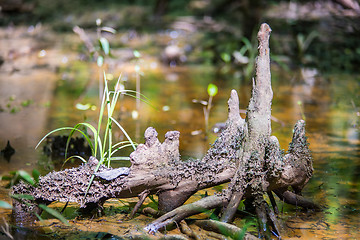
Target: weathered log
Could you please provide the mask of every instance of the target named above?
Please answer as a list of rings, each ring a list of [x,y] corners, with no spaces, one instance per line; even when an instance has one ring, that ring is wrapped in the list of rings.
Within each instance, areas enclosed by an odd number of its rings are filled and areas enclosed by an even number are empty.
[[[107,199],[114,198],[128,198],[137,196],[146,190],[151,194],[159,194],[159,209],[166,212],[182,205],[190,196],[198,190],[228,182],[233,175],[234,167],[233,161],[228,161],[231,150],[222,149],[223,153],[218,155],[213,149],[201,160],[195,160],[184,162],[180,161],[178,152],[179,138],[179,132],[173,131],[167,133],[165,141],[161,144],[157,138],[157,132],[152,128],[148,128],[145,133],[145,144],[140,144],[130,156],[132,165],[128,171],[121,169],[122,174],[113,179],[107,173],[114,171],[114,169],[101,165],[96,174],[95,170],[99,160],[91,156],[88,162],[78,167],[50,173],[40,178],[36,188],[23,182],[14,186],[12,190],[13,194],[25,194],[32,195],[35,199],[35,203],[28,207],[29,201],[25,204],[14,199],[14,216],[19,219],[26,218],[35,218],[34,213],[39,213],[40,209],[35,206],[39,203],[49,204],[54,201],[67,202],[78,202],[83,212],[90,212],[94,209],[102,206]],[[87,188],[91,177],[94,173],[95,177],[87,193]],[[218,141],[215,145],[221,145]]]
[[[264,237],[268,232],[268,225],[272,226],[273,231],[280,233],[280,228],[274,213],[269,207],[263,196],[267,192],[271,196],[272,190],[285,201],[299,206],[316,208],[316,204],[312,204],[295,194],[300,193],[313,174],[312,161],[305,134],[305,123],[302,119],[295,124],[293,137],[288,153],[284,155],[275,136],[271,136],[271,107],[272,95],[270,69],[269,48],[270,27],[263,23],[258,34],[259,44],[259,55],[256,66],[256,76],[253,82],[253,89],[246,120],[241,118],[239,110],[239,99],[236,91],[232,89],[228,104],[228,119],[224,130],[202,159],[181,161],[179,151],[179,140],[180,134],[177,130],[166,133],[164,142],[160,143],[155,129],[150,127],[145,132],[145,143],[138,145],[137,149],[130,155],[131,168],[114,169],[101,165],[97,172],[94,172],[99,162],[92,156],[87,163],[75,168],[50,173],[40,179],[37,186],[28,185],[22,182],[14,186],[12,192],[16,194],[28,194],[34,197],[34,201],[25,203],[14,200],[14,216],[19,219],[33,216],[41,210],[36,205],[40,203],[48,204],[54,201],[69,202],[78,202],[81,208],[85,213],[100,208],[107,199],[114,198],[127,198],[140,196],[140,200],[132,214],[138,209],[148,194],[157,194],[159,199],[159,211],[165,214],[146,227],[147,231],[154,232],[173,222],[178,222],[187,217],[202,212],[206,209],[220,207],[224,208],[221,220],[229,223],[233,218],[240,201],[245,198],[252,199]],[[199,190],[222,184],[230,181],[229,187],[220,194],[204,198],[196,202],[187,205],[183,205],[188,198]],[[96,177],[88,190],[88,185],[92,176]],[[295,193],[288,191],[291,186]]]
[[[225,205],[225,209],[220,220],[230,222],[233,218],[240,202],[245,197],[251,197],[259,222],[261,236],[270,238],[268,225],[272,226],[274,232],[280,235],[280,226],[273,211],[269,207],[263,196],[266,192],[272,197],[271,191],[277,191],[276,193],[288,202],[316,208],[316,204],[310,204],[302,198],[297,198],[285,191],[291,186],[298,194],[312,176],[312,161],[305,134],[305,123],[302,119],[295,125],[293,138],[289,148],[289,153],[284,156],[276,137],[271,135],[271,104],[273,95],[271,87],[270,58],[269,40],[271,29],[267,24],[263,24],[260,28],[258,35],[259,45],[259,53],[256,63],[256,76],[253,82],[253,90],[247,112],[246,122],[234,110],[227,121],[240,122],[241,134],[236,134],[238,139],[237,144],[236,159],[235,159],[237,170],[228,187],[221,196],[212,196],[189,205],[189,209],[183,206],[164,215],[145,228],[150,232],[162,227],[172,221],[178,221],[199,209]],[[229,100],[229,110],[238,108],[230,104],[235,101]],[[230,99],[234,98],[235,92],[233,91]]]

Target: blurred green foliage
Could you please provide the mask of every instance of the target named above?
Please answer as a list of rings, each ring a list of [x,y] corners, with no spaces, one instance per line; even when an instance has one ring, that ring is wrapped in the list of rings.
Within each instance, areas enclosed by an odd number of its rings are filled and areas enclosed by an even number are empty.
[[[244,70],[245,66],[234,64],[234,52],[239,51],[244,45],[243,38],[248,39],[252,44],[256,43],[255,35],[261,22],[266,21],[274,30],[271,40],[271,49],[273,56],[285,56],[291,60],[287,63],[291,68],[306,67],[316,68],[323,72],[359,72],[360,56],[360,48],[358,42],[360,35],[359,27],[360,23],[358,18],[352,18],[344,16],[324,18],[320,17],[316,20],[304,18],[300,20],[293,19],[267,18],[264,14],[269,7],[285,1],[241,1],[217,0],[202,1],[188,0],[171,1],[167,0],[129,0],[125,1],[107,0],[100,1],[90,0],[60,0],[56,1],[36,0],[21,0],[30,6],[27,10],[7,11],[3,7],[0,25],[5,26],[11,23],[22,24],[50,23],[53,29],[57,31],[71,31],[74,25],[78,25],[84,28],[95,28],[94,20],[100,17],[107,26],[124,31],[134,30],[142,32],[155,31],[171,28],[171,24],[180,16],[192,16],[202,27],[198,29],[204,34],[198,41],[196,63],[231,67],[247,73],[244,75],[252,75],[251,66]],[[292,2],[302,4],[312,1],[298,0]]]

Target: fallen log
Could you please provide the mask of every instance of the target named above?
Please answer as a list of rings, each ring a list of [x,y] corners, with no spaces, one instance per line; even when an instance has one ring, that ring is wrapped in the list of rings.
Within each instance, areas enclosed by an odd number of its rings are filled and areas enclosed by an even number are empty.
[[[306,208],[318,208],[318,206],[298,195],[311,177],[313,172],[312,161],[305,134],[305,121],[299,120],[295,126],[292,140],[287,154],[283,153],[275,136],[271,136],[271,113],[272,91],[271,87],[269,38],[271,30],[267,24],[263,24],[258,32],[259,46],[259,55],[256,62],[256,76],[253,82],[253,88],[246,119],[241,118],[239,108],[239,99],[236,91],[232,89],[228,103],[228,119],[224,130],[202,159],[182,161],[179,152],[179,131],[166,132],[164,143],[159,142],[155,128],[150,127],[144,132],[145,143],[138,145],[137,149],[130,155],[131,168],[113,169],[102,165],[95,173],[98,160],[92,156],[87,163],[75,168],[50,173],[40,178],[36,187],[22,182],[12,188],[12,194],[27,194],[33,196],[34,200],[13,201],[13,214],[16,219],[32,218],[41,211],[37,204],[49,204],[54,201],[69,202],[78,202],[83,213],[101,209],[106,200],[112,198],[120,198],[141,197],[135,208],[135,212],[149,194],[158,194],[159,210],[163,215],[145,228],[149,232],[155,232],[173,222],[179,222],[189,216],[200,213],[207,209],[223,207],[221,222],[231,222],[242,199],[250,199],[258,217],[261,236],[269,238],[269,227],[280,236],[281,229],[274,212],[263,198],[268,193],[275,210],[276,208],[272,191],[285,201]],[[199,190],[222,184],[230,181],[229,187],[220,194],[207,197],[187,205],[183,205],[187,199]],[[96,176],[89,189],[88,186],[92,176]]]

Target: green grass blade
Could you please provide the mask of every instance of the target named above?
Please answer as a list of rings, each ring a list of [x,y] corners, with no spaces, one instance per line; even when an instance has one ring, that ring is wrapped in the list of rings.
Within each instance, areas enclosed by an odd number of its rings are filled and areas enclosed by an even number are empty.
[[[135,144],[125,130],[113,117],[110,117],[115,124],[119,127],[124,134],[131,144],[134,150],[136,150],[136,148]]]
[[[111,161],[129,161],[130,159],[130,157],[113,157],[112,156]]]
[[[111,122],[110,120],[108,124],[109,124],[108,136],[109,140],[108,143],[109,141],[108,146],[109,146],[108,148],[108,152],[109,154],[107,164],[108,162],[108,167],[110,167],[110,160],[112,153],[112,129]]]
[[[94,173],[96,173],[99,168],[100,164],[100,161],[99,163],[91,177],[85,193],[84,200],[85,200],[89,190],[93,181],[95,176]]]
[[[75,158],[79,159],[84,163],[86,163],[86,161],[82,156],[76,155],[74,155],[69,157],[63,162],[65,163],[63,163],[61,168],[63,169],[63,168],[68,161],[73,158]]]
[[[37,169],[33,169],[32,174],[32,176],[36,184],[39,182],[40,173]]]
[[[51,208],[50,208],[43,204],[39,204],[38,206],[45,211],[62,222],[66,225],[69,226],[70,226],[70,224],[63,215],[62,215],[57,211]]]
[[[99,151],[101,151],[101,139],[99,135],[98,136],[98,132],[91,124],[84,122],[83,123],[79,123],[74,126],[74,129],[82,134],[86,139],[89,143],[93,153],[94,157],[96,157],[96,153],[97,145],[99,149],[100,147]],[[95,143],[95,149],[93,146],[90,139],[89,138],[85,133],[78,129],[80,126],[84,126],[92,131],[94,135]]]
[[[106,77],[107,76],[104,76],[105,88],[106,103],[107,113],[108,116],[103,139],[103,150],[101,153],[101,157],[100,161],[101,163],[105,163],[106,161],[105,155],[106,155],[105,151],[108,138],[108,135],[110,140],[109,129],[109,124],[112,124],[110,123],[109,122],[109,116],[111,113],[111,109],[110,94],[108,88]]]
[[[95,141],[95,151],[97,150],[97,146],[99,146],[100,157],[99,162],[91,177],[85,193],[84,199],[86,199],[86,197],[90,188],[92,183],[95,176],[94,173],[96,173],[100,166],[104,161],[104,154],[100,137],[100,133],[102,121],[104,115],[105,107],[108,103],[108,88],[106,76],[105,71],[104,74],[104,83],[105,85],[103,93],[103,97],[101,102],[101,106],[99,114],[98,127],[96,135],[95,139],[96,138],[98,138],[98,141]],[[104,143],[104,147],[105,147],[106,137],[106,131],[105,129]],[[96,153],[95,156],[96,158]]]
[[[44,136],[38,143],[35,148],[36,150],[38,146],[50,135],[56,132],[66,130],[71,130],[74,128],[70,127],[60,127],[62,128],[58,128],[56,129],[51,131]]]
[[[136,95],[137,91],[131,90],[123,90],[122,93],[123,94],[127,96],[134,97],[132,98],[138,99],[143,102],[155,109],[157,108],[155,107],[150,103],[150,99],[148,98],[144,95],[140,93],[138,94],[140,94],[140,98],[139,99]]]
[[[114,148],[120,145],[125,144],[123,145],[130,143],[130,141],[123,141],[119,142],[113,145],[113,149]]]
[[[87,123],[79,123],[75,125],[71,131],[68,137],[65,150],[65,159],[67,159],[67,156],[68,148],[70,144],[71,139],[73,135],[76,131],[80,132],[85,138],[88,143],[89,144],[92,151],[92,154],[94,154],[94,151],[92,143],[90,139],[87,134],[80,130],[79,128],[82,126],[84,126],[90,128],[93,132],[95,137],[96,133],[96,130],[94,133],[93,128],[94,130],[93,126]]]
[[[35,181],[34,180],[30,174],[23,170],[19,170],[18,173],[21,178],[30,184],[34,186],[35,185]]]
[[[118,151],[122,149],[127,147],[131,147],[133,145],[131,144],[128,144],[124,145],[115,149],[112,151],[112,155],[116,153]],[[115,146],[112,147],[115,148]]]
[[[75,127],[64,127],[58,128],[54,130],[51,131],[44,136],[38,143],[35,148],[36,150],[38,147],[47,137],[56,132],[67,130],[75,131],[74,130],[74,128],[76,128],[77,125],[79,125],[78,123]],[[92,143],[91,142],[91,141],[87,135],[87,134],[82,131],[78,129],[75,130],[76,131],[77,131],[83,135],[89,144],[93,154],[94,152],[94,148]],[[80,123],[83,124],[87,124],[87,126],[91,129],[89,126],[90,126],[94,129],[90,124],[84,123]],[[68,140],[69,142],[69,139]],[[67,144],[68,146],[68,143]]]
[[[34,211],[35,216],[42,222],[44,221],[42,217],[41,219],[41,216],[35,212]]]
[[[132,97],[136,99],[138,99],[152,107],[156,109],[155,107],[151,105],[150,100],[150,99],[143,94],[133,90],[120,90],[122,91],[118,91],[120,95],[121,94],[126,95]],[[138,98],[136,94],[139,94],[140,96],[140,98]],[[111,91],[112,94],[115,91]]]
[[[29,200],[35,200],[34,196],[27,194],[13,194],[9,196],[15,199],[20,200],[20,201],[24,199]]]
[[[98,125],[96,137],[97,139],[100,135],[102,120],[104,114],[105,108],[106,90],[107,86],[106,79],[106,75],[104,71],[105,90],[104,88],[103,97],[101,102],[101,106],[99,114]],[[95,145],[95,154],[94,156],[96,157],[98,143],[96,140]],[[102,154],[102,151],[98,150],[100,151],[100,155]],[[101,161],[102,156],[100,156],[100,161]],[[101,143],[100,144],[101,146]]]

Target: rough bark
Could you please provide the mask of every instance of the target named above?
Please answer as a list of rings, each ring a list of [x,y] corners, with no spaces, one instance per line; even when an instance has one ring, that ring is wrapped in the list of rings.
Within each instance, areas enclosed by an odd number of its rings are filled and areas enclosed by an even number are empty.
[[[302,119],[296,123],[292,140],[290,144],[288,153],[284,155],[275,136],[271,136],[271,112],[272,92],[271,85],[269,40],[271,29],[267,24],[263,24],[258,34],[259,46],[259,55],[256,62],[256,74],[253,84],[252,96],[248,107],[246,120],[241,118],[239,110],[239,99],[236,91],[232,89],[228,104],[228,119],[224,130],[202,159],[196,160],[181,161],[179,151],[179,132],[175,131],[168,132],[163,143],[158,140],[156,130],[150,127],[145,132],[145,143],[139,145],[135,151],[130,155],[132,166],[128,169],[112,169],[101,165],[97,173],[94,172],[98,162],[95,158],[91,157],[87,163],[78,167],[57,172],[52,172],[41,178],[36,187],[21,183],[13,187],[13,194],[29,194],[34,196],[35,201],[26,203],[14,200],[14,216],[18,219],[34,216],[34,212],[40,212],[36,204],[43,203],[48,204],[54,201],[71,202],[76,202],[80,204],[80,208],[85,212],[100,208],[105,201],[110,198],[126,198],[139,196],[140,200],[136,206],[135,211],[149,194],[157,194],[159,198],[159,211],[165,214],[146,227],[147,231],[154,232],[173,222],[178,222],[187,217],[217,207],[224,207],[221,221],[230,222],[233,218],[241,199],[251,199],[259,220],[262,236],[268,236],[270,226],[274,232],[280,232],[280,226],[277,221],[275,213],[271,210],[264,198],[264,194],[268,193],[274,208],[276,207],[271,192],[274,191],[282,200],[308,208],[318,207],[298,195],[312,176],[312,161],[305,134],[305,123]],[[188,198],[199,190],[221,184],[230,182],[229,186],[220,194],[204,198],[196,202],[187,205],[183,205]],[[94,173],[95,178],[85,198],[85,194],[90,180]],[[288,191],[291,186],[295,193]]]
[[[273,94],[271,87],[270,58],[269,40],[271,29],[267,24],[262,24],[258,34],[259,48],[259,53],[256,62],[256,76],[253,80],[253,87],[252,94],[247,111],[246,127],[248,130],[243,143],[243,150],[238,163],[238,168],[229,188],[231,196],[229,203],[222,217],[222,221],[227,222],[232,221],[237,208],[241,200],[248,183],[246,179],[252,180],[251,189],[256,196],[256,200],[260,205],[262,201],[258,196],[262,195],[266,187],[265,175],[262,171],[264,168],[265,150],[271,133],[271,106]]]

